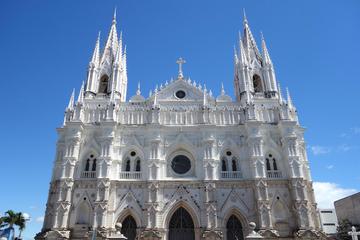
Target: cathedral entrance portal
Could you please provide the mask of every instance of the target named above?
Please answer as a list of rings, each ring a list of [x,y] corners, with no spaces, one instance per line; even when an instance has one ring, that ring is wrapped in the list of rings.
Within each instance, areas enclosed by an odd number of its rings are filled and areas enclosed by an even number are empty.
[[[171,218],[169,225],[169,240],[195,240],[195,236],[194,225],[192,218],[190,215],[184,208],[180,207],[180,208],[176,210]]]
[[[231,216],[228,220],[226,226],[227,233],[226,234],[226,240],[242,240],[244,239],[242,226],[241,223],[237,217],[233,215],[231,215]]]
[[[129,240],[135,240],[137,231],[136,233],[137,226],[135,221],[133,217],[131,216],[129,216],[125,218],[122,223],[121,233]]]

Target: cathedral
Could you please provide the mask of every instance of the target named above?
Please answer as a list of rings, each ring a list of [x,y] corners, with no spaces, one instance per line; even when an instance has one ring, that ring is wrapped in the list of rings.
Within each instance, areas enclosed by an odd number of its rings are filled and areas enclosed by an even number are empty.
[[[243,22],[243,30],[234,53],[234,99],[227,95],[222,85],[219,96],[215,96],[211,90],[185,76],[183,72],[184,58],[177,59],[178,71],[174,77],[154,88],[147,97],[142,96],[140,85],[132,97],[127,98],[127,55],[121,34],[117,34],[116,13],[103,49],[98,36],[88,68],[86,81],[82,84],[78,96],[73,92],[66,108],[63,125],[57,129],[58,138],[43,227],[34,239],[73,239],[188,240],[300,239],[325,239],[320,227],[304,139],[304,129],[299,123],[296,109],[288,91],[285,99],[282,94],[264,38],[258,48],[245,15]],[[248,237],[255,232],[257,237]]]

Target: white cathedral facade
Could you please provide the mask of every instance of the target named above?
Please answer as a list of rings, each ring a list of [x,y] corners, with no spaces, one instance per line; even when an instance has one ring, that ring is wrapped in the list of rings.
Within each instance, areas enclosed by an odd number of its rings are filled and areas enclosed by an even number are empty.
[[[43,228],[35,239],[119,239],[115,227],[122,223],[121,233],[128,239],[157,240],[243,240],[252,230],[249,226],[250,221],[256,223],[256,232],[264,239],[324,239],[317,214],[304,137],[304,130],[299,123],[296,110],[288,92],[287,99],[283,98],[265,42],[262,37],[260,52],[244,16],[244,30],[234,57],[234,80],[235,100],[226,94],[223,86],[219,96],[214,97],[212,91],[184,76],[182,66],[185,61],[180,58],[178,76],[161,84],[146,98],[141,95],[140,88],[127,102],[127,54],[116,28],[115,15],[103,51],[98,37],[88,70],[86,82],[82,85],[76,101],[73,92],[66,110],[63,126],[57,129],[58,138],[56,155],[47,203]]]

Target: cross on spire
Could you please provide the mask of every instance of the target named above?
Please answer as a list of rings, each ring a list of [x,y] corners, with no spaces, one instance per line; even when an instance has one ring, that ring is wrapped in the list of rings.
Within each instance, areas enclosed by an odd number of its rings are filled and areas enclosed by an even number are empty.
[[[179,69],[178,78],[180,79],[184,78],[183,77],[182,65],[187,62],[182,58],[181,57],[175,62],[179,65]]]

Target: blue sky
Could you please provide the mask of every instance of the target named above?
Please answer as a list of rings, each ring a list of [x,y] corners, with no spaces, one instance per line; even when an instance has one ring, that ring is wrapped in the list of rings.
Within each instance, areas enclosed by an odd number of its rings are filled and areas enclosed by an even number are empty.
[[[360,48],[358,41],[360,37],[360,2],[356,0],[342,1],[287,1],[283,0],[273,1],[222,1],[200,0],[117,1],[113,0],[103,1],[25,1],[14,0],[0,2],[0,55],[2,110],[0,125],[1,138],[0,142],[2,153],[0,157],[3,188],[0,199],[0,214],[9,209],[28,213],[33,217],[24,234],[30,239],[41,227],[55,152],[56,134],[55,128],[61,126],[64,113],[72,88],[79,89],[82,81],[86,78],[86,69],[99,31],[101,31],[103,45],[109,30],[114,7],[118,9],[118,29],[122,30],[128,53],[128,97],[134,94],[137,83],[141,82],[143,94],[147,96],[150,89],[177,75],[176,59],[181,56],[185,58],[184,74],[204,84],[217,95],[222,81],[228,94],[233,95],[233,46],[237,43],[238,31],[242,29],[242,9],[245,8],[252,31],[259,43],[261,30],[264,35],[275,67],[277,78],[283,88],[288,87],[298,110],[301,123],[306,129],[306,139],[308,146],[308,153],[319,204],[325,207],[330,202],[360,189],[359,163],[360,145],[360,111],[358,98],[360,69],[358,65]]]

